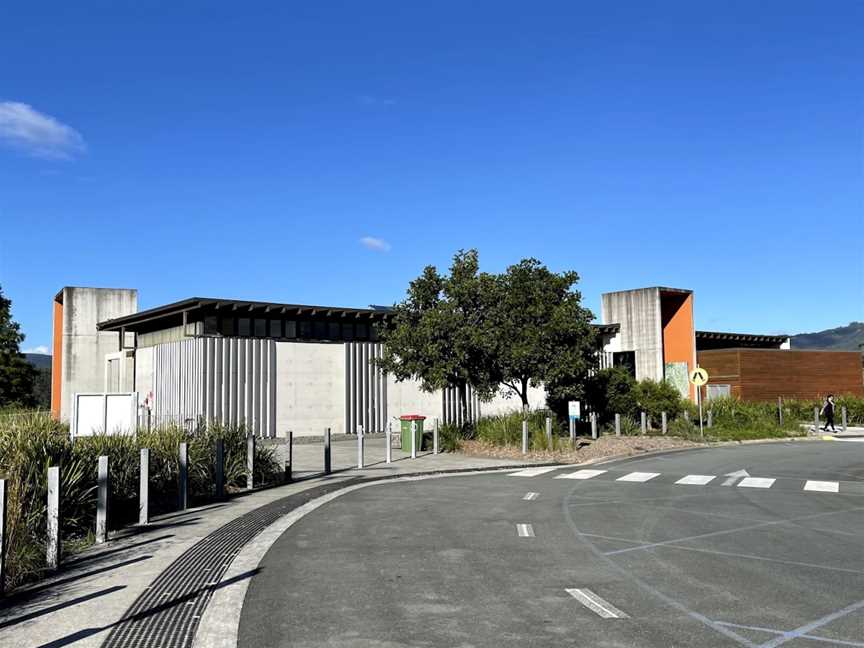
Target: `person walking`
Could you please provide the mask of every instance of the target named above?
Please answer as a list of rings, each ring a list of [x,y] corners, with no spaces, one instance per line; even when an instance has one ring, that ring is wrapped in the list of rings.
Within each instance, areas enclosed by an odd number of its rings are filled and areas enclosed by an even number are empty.
[[[827,432],[830,424],[832,433],[836,433],[836,430],[834,426],[834,415],[835,407],[833,394],[829,394],[825,400],[821,412],[825,419],[825,424],[822,430]]]

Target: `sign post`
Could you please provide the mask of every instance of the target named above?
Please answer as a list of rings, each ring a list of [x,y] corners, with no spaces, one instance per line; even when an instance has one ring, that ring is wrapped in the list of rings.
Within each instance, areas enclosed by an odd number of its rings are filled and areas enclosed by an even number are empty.
[[[701,389],[708,381],[709,376],[706,370],[697,366],[694,370],[690,372],[689,378],[691,383],[696,386],[697,396],[697,401],[699,410],[700,436],[704,439],[704,436],[702,402]]]
[[[576,435],[575,430],[577,421],[579,421],[581,416],[581,405],[580,401],[568,401],[568,407],[569,429],[571,442],[575,443],[575,439]]]

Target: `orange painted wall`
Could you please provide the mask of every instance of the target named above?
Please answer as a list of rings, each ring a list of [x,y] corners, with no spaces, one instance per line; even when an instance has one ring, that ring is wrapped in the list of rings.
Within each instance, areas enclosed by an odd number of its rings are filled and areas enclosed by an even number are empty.
[[[663,344],[664,364],[674,362],[687,362],[688,371],[694,369],[695,353],[695,330],[693,314],[693,295],[689,293],[680,305],[667,297],[664,301],[661,294],[663,329]],[[691,400],[695,400],[696,396],[692,383],[689,387]],[[669,305],[663,304],[665,300]]]
[[[53,331],[52,354],[52,376],[51,399],[51,408],[52,416],[56,419],[60,419],[61,403],[62,365],[63,310],[63,304],[59,301],[55,300],[53,306]]]

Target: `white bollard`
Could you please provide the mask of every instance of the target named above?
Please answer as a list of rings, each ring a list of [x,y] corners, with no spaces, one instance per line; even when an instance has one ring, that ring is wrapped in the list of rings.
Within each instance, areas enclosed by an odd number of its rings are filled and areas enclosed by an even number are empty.
[[[814,407],[814,430],[818,430],[820,426],[819,413],[819,409],[818,407]]]
[[[48,472],[47,517],[46,561],[48,569],[57,569],[61,556],[60,533],[60,467],[49,467]]]
[[[842,429],[845,433],[847,430],[847,409],[845,405],[841,407],[842,425]]]
[[[523,420],[522,425],[522,454],[524,455],[528,453],[528,422]]]
[[[615,432],[616,436],[621,436],[621,417],[619,413],[615,413]]]
[[[388,421],[388,423],[385,435],[386,439],[385,456],[385,463],[390,464],[392,460],[392,423]]]
[[[437,417],[434,419],[433,436],[433,455],[437,455],[439,452],[439,420]],[[845,414],[845,408],[844,410],[844,416]]]
[[[662,434],[665,435],[667,434],[667,414],[665,411],[661,412]]]
[[[357,465],[358,469],[364,469],[364,433],[363,426],[359,424],[357,431],[357,450],[358,454],[357,461]]]
[[[186,510],[188,506],[188,446],[186,442],[181,442],[179,449],[179,462],[178,505],[180,510]]]
[[[108,517],[109,479],[108,456],[98,456],[97,508],[96,523],[96,532],[95,539],[96,543],[103,543],[107,542],[108,536]]]
[[[416,447],[416,432],[417,430],[416,425],[416,421],[411,421],[411,458],[416,459],[417,448]]]
[[[596,413],[592,412],[590,422],[591,420],[591,431],[593,440],[598,440],[598,424],[597,417]]]
[[[647,432],[647,415],[645,411],[641,412],[641,434],[646,436]]]
[[[575,418],[571,417],[567,417],[569,418],[569,433],[571,444],[575,444],[576,440],[575,423]]]
[[[546,427],[547,449],[552,450],[552,421],[551,417],[546,417],[545,421]]]
[[[139,486],[139,525],[145,525],[149,524],[149,478],[150,456],[149,449],[143,447],[140,451]]]

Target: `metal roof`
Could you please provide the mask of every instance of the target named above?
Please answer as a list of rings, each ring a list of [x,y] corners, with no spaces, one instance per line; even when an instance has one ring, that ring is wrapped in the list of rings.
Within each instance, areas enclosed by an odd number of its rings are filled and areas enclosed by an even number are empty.
[[[779,344],[784,342],[791,336],[787,335],[766,335],[739,333],[724,332],[702,331],[695,331],[696,339],[709,340],[746,342],[765,343],[775,343]]]

